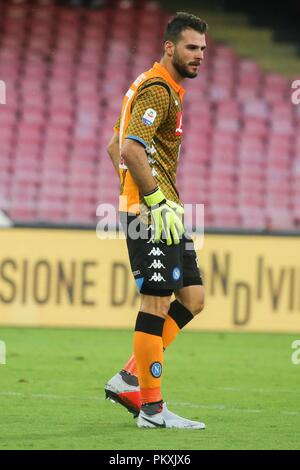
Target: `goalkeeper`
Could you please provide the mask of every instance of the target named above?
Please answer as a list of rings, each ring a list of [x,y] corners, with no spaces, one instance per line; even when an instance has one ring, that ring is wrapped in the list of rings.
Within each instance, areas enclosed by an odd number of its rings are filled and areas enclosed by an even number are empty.
[[[185,92],[181,85],[184,78],[196,78],[204,53],[207,24],[198,17],[185,13],[178,13],[169,21],[164,38],[164,54],[159,64],[155,63],[151,69],[140,75],[130,87],[124,98],[120,116],[115,126],[115,132],[108,146],[108,152],[120,176],[121,187],[120,208],[120,217],[126,236],[131,268],[141,296],[141,302],[135,325],[133,354],[120,372],[110,379],[105,387],[106,397],[123,405],[138,417],[137,427],[166,427],[203,429],[205,424],[176,416],[168,410],[162,396],[161,387],[164,351],[175,339],[179,331],[186,325],[204,308],[204,292],[195,251],[187,248],[192,242],[185,232],[183,224],[183,209],[176,186],[176,173],[182,136],[182,100]],[[175,300],[171,302],[171,297],[174,292]]]

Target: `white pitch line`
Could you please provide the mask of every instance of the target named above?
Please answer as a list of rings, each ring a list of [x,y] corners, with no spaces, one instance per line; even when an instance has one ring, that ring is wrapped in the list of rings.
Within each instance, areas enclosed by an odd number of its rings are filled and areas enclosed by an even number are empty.
[[[257,413],[268,412],[268,410],[257,409],[237,408],[230,408],[226,406],[221,404],[211,405],[205,405],[188,403],[174,402],[170,402],[172,405],[177,406],[187,406],[191,408],[195,408],[208,409],[225,411],[236,412],[253,413]]]
[[[194,408],[217,410],[231,412],[249,413],[253,414],[258,413],[256,414],[263,413],[273,413],[285,415],[289,415],[289,416],[293,415],[297,416],[300,415],[300,410],[286,411],[275,411],[263,409],[258,409],[236,408],[231,408],[224,405],[219,404],[213,405],[205,405],[188,403],[176,402],[168,402],[175,406],[184,406],[192,408]]]
[[[81,400],[89,400],[87,401],[94,400],[101,401],[103,400],[99,397],[95,396],[86,396],[64,395],[45,394],[41,393],[31,393],[11,392],[0,392],[0,396],[5,396],[10,397],[8,396],[14,397],[12,396],[27,398],[39,398],[53,400],[63,400],[67,399],[70,400],[74,399]]]
[[[229,392],[233,392],[246,393],[244,392],[251,393],[272,393],[281,394],[294,393],[299,394],[299,389],[283,389],[279,388],[278,391],[276,388],[268,389],[261,388],[253,389],[245,389],[234,387],[215,387],[215,390],[217,390]]]
[[[214,410],[239,413],[258,414],[262,413],[269,414],[275,413],[278,414],[292,416],[300,416],[300,410],[284,411],[275,411],[263,409],[232,408],[222,404],[206,405],[197,404],[186,402],[172,402],[172,401],[167,403],[176,406],[208,410]],[[6,392],[0,392],[0,396],[7,397],[34,398],[32,399],[60,400],[71,400],[94,401],[104,402],[104,398],[96,396],[86,396],[64,395],[54,395],[50,394],[36,393]]]

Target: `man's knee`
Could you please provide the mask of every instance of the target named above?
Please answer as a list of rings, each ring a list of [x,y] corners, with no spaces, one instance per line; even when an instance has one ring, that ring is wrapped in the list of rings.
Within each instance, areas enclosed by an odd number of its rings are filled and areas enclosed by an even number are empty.
[[[201,312],[204,308],[204,291],[203,286],[190,286],[185,288],[178,292],[176,296],[179,301],[190,311],[193,316],[195,316]]]
[[[195,316],[202,312],[202,311],[204,308],[204,300],[202,299],[197,299],[197,301],[195,301],[195,303],[192,308],[192,312],[193,316]]]
[[[193,307],[192,313],[194,316],[197,315],[203,311],[205,303],[204,302],[204,290],[202,286],[197,293],[197,294],[193,300]]]
[[[165,318],[166,318],[167,315],[170,307],[170,301],[171,297],[170,296],[166,297],[162,297],[143,295],[141,301],[141,311],[142,311]]]

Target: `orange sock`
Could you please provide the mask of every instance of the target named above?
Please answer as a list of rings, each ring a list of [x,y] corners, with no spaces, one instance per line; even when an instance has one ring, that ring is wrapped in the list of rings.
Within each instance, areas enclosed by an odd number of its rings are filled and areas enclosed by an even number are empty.
[[[165,350],[175,339],[180,330],[179,326],[177,324],[173,318],[171,316],[167,315],[164,325],[162,338],[163,342],[163,346]]]
[[[180,329],[174,319],[168,315],[166,318],[163,329],[162,339],[163,343],[163,348],[166,349],[175,339],[180,330]],[[122,369],[129,373],[136,376],[138,375],[137,371],[135,358],[133,354],[131,356]]]
[[[163,348],[165,349],[176,339],[177,335],[182,328],[188,323],[192,320],[193,316],[185,307],[176,300],[171,303],[169,312],[164,323],[163,328],[162,336]],[[136,376],[138,375],[136,365],[135,358],[133,354],[122,369],[126,371],[131,374]]]
[[[156,402],[162,400],[161,389],[160,391],[163,362],[163,350],[162,333],[165,320],[161,317],[143,312],[139,312],[136,323],[134,337],[134,356],[136,360],[137,369],[141,393],[141,397],[142,403],[147,403]]]

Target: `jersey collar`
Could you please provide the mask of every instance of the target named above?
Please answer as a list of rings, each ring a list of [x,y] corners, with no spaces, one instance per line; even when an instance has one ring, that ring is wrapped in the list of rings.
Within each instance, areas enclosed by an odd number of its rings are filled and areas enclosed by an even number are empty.
[[[164,66],[157,62],[155,62],[153,66],[153,70],[154,69],[158,72],[160,76],[166,80],[179,95],[181,99],[182,100],[185,93],[185,89],[174,80],[173,79],[167,70]]]

